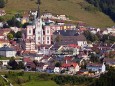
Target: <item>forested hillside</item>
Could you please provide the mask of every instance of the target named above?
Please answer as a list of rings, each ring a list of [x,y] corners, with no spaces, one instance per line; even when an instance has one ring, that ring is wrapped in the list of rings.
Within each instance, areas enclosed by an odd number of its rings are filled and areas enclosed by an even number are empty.
[[[115,21],[115,0],[85,0],[91,4],[93,4],[95,6],[101,11],[108,15]]]

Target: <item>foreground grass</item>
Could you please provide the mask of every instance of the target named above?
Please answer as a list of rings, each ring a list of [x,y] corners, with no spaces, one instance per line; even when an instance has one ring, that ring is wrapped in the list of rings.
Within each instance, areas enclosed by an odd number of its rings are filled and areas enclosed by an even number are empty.
[[[90,5],[86,2],[84,1],[86,0],[41,0],[41,6],[40,6],[42,14],[44,12],[51,12],[55,14],[65,14],[70,18],[75,20],[76,21],[82,21],[91,26],[102,27],[106,27],[111,26],[115,24],[109,17],[101,12],[98,11],[94,12],[87,11],[82,8],[79,4],[79,3],[83,3],[87,5]],[[7,14],[5,17],[4,15],[5,19],[9,19],[10,18],[16,13],[22,13],[23,15],[24,11],[27,11],[33,9],[37,9],[37,6],[36,1],[38,0],[8,0],[8,3],[7,3],[5,8],[4,9],[6,10]]]
[[[22,84],[22,86],[59,86],[53,81],[33,81],[26,83]]]

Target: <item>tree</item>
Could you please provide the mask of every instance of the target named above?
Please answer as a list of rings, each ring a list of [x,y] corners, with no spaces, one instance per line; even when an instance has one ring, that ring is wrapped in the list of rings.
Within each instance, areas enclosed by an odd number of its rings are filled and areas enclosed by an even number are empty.
[[[61,63],[57,62],[56,61],[55,67],[61,67]]]
[[[0,67],[2,67],[3,63],[4,62],[0,61]]]
[[[61,42],[62,38],[62,36],[61,35],[57,35],[57,37],[55,39],[56,42]]]
[[[96,54],[92,53],[89,54],[90,58],[90,61],[95,62],[99,62],[99,57],[96,56]]]
[[[14,69],[18,69],[18,65],[14,58],[15,57],[11,57],[11,58],[8,63],[8,65],[12,68],[10,69],[16,70]]]
[[[0,8],[4,8],[5,6],[5,1],[4,0],[0,0]]]
[[[10,41],[11,40],[14,38],[13,34],[9,33],[8,33],[7,37]]]
[[[25,67],[24,68],[24,64],[21,60],[18,64],[18,69],[24,69]]]
[[[13,18],[7,21],[8,25],[14,27],[15,26],[19,28],[22,27],[21,21],[20,23],[16,18],[17,17],[11,17]]]
[[[22,32],[20,31],[18,31],[15,35],[16,38],[22,38]]]
[[[88,31],[84,31],[84,33],[83,33],[87,40],[93,42],[100,40],[99,39],[97,35],[93,34],[89,31],[87,30]]]

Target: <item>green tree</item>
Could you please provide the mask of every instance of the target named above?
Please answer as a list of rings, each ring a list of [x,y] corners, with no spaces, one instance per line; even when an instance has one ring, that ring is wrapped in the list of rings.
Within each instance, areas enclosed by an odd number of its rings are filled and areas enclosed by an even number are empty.
[[[18,65],[13,56],[9,61],[8,64],[11,68],[11,69],[16,70],[14,69],[18,69]]]
[[[5,1],[4,0],[0,0],[0,8],[4,8],[5,6]]]
[[[11,17],[13,18],[7,21],[8,25],[14,27],[15,26],[19,28],[22,27],[21,21],[20,23],[16,18],[17,17]]]
[[[20,31],[18,31],[15,35],[16,38],[22,38],[22,32]]]
[[[14,38],[13,34],[9,33],[8,33],[7,37],[10,41],[11,40]]]
[[[25,67],[24,68],[24,64],[21,60],[18,64],[18,69],[24,69]]]
[[[55,67],[61,67],[61,63],[57,62],[56,61]]]

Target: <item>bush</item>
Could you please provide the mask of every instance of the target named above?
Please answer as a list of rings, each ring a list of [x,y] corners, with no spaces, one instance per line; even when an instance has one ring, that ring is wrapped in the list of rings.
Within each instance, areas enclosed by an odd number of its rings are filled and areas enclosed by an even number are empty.
[[[19,84],[26,83],[28,81],[22,77],[18,77],[16,80],[16,83]]]

